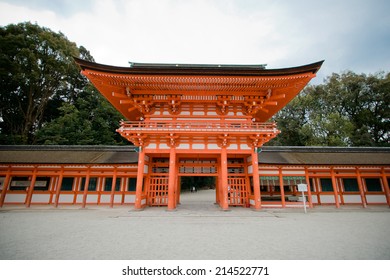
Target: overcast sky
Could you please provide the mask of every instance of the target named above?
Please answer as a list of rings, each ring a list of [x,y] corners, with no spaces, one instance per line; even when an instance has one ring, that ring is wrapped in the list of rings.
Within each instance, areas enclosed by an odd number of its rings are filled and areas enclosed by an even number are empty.
[[[49,28],[56,32],[61,31],[72,41],[87,48],[98,63],[120,66],[128,66],[128,62],[233,64],[267,64],[267,68],[282,68],[307,64],[321,60],[325,62],[314,83],[320,83],[333,72],[339,73],[346,70],[367,74],[381,71],[390,72],[390,0],[357,0],[351,1],[329,0],[316,1],[294,0],[161,0],[0,0],[0,25],[30,21]]]

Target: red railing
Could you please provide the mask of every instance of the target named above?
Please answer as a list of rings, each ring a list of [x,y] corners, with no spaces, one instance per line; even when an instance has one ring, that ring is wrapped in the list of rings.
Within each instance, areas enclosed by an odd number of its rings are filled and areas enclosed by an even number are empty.
[[[257,133],[279,133],[275,122],[267,123],[258,123],[254,122],[250,123],[242,122],[216,123],[218,122],[144,122],[124,121],[120,122],[121,127],[117,130],[120,132],[129,131],[138,132],[190,132],[218,132],[227,133],[231,132],[238,133],[236,132]]]

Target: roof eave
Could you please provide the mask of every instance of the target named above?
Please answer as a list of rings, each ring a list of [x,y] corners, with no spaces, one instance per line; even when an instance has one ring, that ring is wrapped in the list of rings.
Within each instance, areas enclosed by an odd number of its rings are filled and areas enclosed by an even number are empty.
[[[263,69],[254,65],[209,65],[211,64],[200,65],[190,64],[177,66],[174,64],[143,64],[139,63],[135,64],[131,67],[122,67],[100,64],[84,60],[74,57],[75,62],[84,70],[88,70],[116,74],[149,74],[172,75],[230,75],[235,76],[239,75],[252,76],[273,76],[290,75],[306,73],[316,74],[324,62],[324,60],[301,66],[287,68],[271,69]]]

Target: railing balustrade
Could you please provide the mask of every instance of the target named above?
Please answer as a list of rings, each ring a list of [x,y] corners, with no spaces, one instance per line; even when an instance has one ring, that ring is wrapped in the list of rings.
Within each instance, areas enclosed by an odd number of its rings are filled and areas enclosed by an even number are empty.
[[[277,128],[276,123],[272,122],[268,123],[260,123],[254,122],[250,123],[244,122],[228,122],[224,123],[212,122],[159,122],[149,121],[147,122],[143,121],[139,122],[131,121],[121,121],[119,131],[141,131],[148,132],[159,131],[196,132],[202,131],[207,132],[214,132],[212,131],[221,132],[278,132]]]

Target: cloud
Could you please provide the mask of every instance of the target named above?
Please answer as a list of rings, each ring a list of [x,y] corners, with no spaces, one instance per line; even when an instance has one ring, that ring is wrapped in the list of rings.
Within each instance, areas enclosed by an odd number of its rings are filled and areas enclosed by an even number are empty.
[[[0,2],[0,24],[4,25],[24,21],[31,21],[64,33],[70,40],[86,47],[99,63],[123,66],[127,66],[129,61],[139,62],[184,63],[268,64],[268,69],[301,65],[325,59],[325,63],[319,74],[318,83],[327,75],[347,69],[364,72],[389,71],[390,65],[390,55],[388,51],[390,40],[390,21],[389,14],[390,2],[381,0],[366,1],[360,0],[351,2],[331,0],[314,2],[301,0],[293,1],[282,0],[276,1],[248,0],[244,1],[232,0],[200,0],[196,1],[162,0],[157,1],[122,0],[108,1],[104,0],[77,2],[83,4],[78,6],[72,1],[55,1],[56,6],[47,1],[40,0],[28,1],[17,0],[10,2]]]

